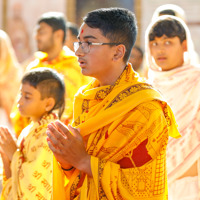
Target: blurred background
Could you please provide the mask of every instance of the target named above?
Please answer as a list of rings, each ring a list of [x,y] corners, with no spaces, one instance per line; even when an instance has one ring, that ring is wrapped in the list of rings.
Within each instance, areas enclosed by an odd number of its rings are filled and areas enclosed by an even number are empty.
[[[43,13],[49,11],[59,11],[64,13],[67,17],[68,21],[73,22],[80,26],[82,22],[82,18],[87,12],[97,8],[110,7],[122,7],[127,8],[135,13],[138,23],[138,37],[136,43],[139,46],[144,49],[144,37],[145,31],[147,27],[151,20],[153,13],[158,6],[169,3],[175,4],[183,8],[185,12],[186,17],[186,21],[188,25],[191,32],[195,47],[198,54],[200,54],[200,8],[200,0],[0,0],[0,28],[7,32],[10,37],[17,56],[19,62],[22,62],[32,55],[35,50],[35,42],[33,38],[33,34],[35,25],[39,16]]]

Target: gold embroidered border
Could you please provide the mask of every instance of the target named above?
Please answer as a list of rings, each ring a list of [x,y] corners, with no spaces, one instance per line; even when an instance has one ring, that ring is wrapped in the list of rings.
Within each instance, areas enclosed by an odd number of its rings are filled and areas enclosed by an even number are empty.
[[[150,85],[146,83],[141,83],[143,84],[139,84],[133,85],[120,92],[112,101],[106,108],[106,109],[109,108],[115,104],[121,101],[127,97],[133,94],[142,90],[151,89],[152,89],[154,88]]]
[[[107,198],[101,185],[102,174],[105,166],[106,165],[106,161],[104,160],[99,159],[99,166],[98,164],[99,168],[98,166],[99,181],[99,198],[100,200],[104,200],[107,199]]]
[[[74,181],[70,189],[70,199],[74,199],[75,198],[75,194],[78,184],[80,180],[80,174],[79,174]]]

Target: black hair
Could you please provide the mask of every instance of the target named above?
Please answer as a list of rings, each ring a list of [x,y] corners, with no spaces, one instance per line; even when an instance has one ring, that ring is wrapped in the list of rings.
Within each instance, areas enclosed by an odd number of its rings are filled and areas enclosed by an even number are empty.
[[[131,51],[136,39],[137,34],[137,30],[136,19],[134,13],[133,13],[127,9],[123,8],[102,8],[90,12],[84,17],[83,21],[91,28],[98,28],[102,32],[103,36],[109,39],[111,43],[119,43],[125,45],[126,49],[126,51],[123,59],[126,64],[130,56]]]
[[[173,10],[169,9],[165,9],[167,10],[163,10],[159,12],[159,16],[164,15],[169,15],[176,16],[176,14]]]
[[[66,29],[67,31],[66,23],[66,19],[63,13],[59,12],[48,12],[46,13],[45,13],[39,18],[38,23],[39,25],[42,21],[43,22],[47,24],[52,27],[53,31],[62,30],[63,30],[64,33],[63,38],[63,43],[65,42],[66,36]]]
[[[155,23],[151,29],[149,33],[149,41],[153,41],[155,38],[156,37],[163,37],[161,36],[165,35],[170,38],[175,37],[177,36],[180,40],[181,44],[185,39],[186,41],[186,32],[183,26],[178,20],[170,18],[167,18],[163,20],[162,19]]]
[[[71,22],[67,22],[67,30],[70,30],[72,34],[73,35],[77,37],[79,33],[79,28],[77,24],[76,26],[76,24]]]
[[[41,95],[41,99],[52,97],[55,101],[55,104],[51,111],[49,111],[49,113],[53,111],[54,110],[58,109],[58,114],[60,119],[61,117],[65,107],[65,86],[63,78],[58,72],[52,69],[43,67],[39,68],[33,69],[25,73],[22,79],[22,84],[26,84],[26,83],[30,84],[34,88],[38,89]]]

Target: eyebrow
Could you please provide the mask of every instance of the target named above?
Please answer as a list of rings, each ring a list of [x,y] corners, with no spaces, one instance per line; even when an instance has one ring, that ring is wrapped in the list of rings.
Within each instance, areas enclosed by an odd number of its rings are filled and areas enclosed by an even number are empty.
[[[87,35],[89,36],[84,36],[83,39],[97,39],[97,38],[91,35]],[[76,37],[80,40],[80,36]]]
[[[25,95],[34,95],[32,93],[25,91],[25,93],[24,91]]]

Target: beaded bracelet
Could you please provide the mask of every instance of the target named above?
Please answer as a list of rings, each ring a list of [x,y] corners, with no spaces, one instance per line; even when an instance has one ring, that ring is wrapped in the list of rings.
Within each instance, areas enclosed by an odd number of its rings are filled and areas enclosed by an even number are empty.
[[[72,171],[70,170],[74,169],[73,165],[71,168],[67,169],[66,169],[62,167],[61,166],[62,170],[67,171]]]

